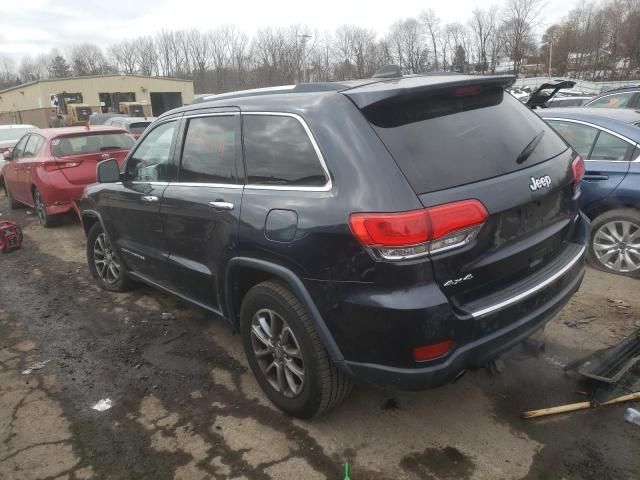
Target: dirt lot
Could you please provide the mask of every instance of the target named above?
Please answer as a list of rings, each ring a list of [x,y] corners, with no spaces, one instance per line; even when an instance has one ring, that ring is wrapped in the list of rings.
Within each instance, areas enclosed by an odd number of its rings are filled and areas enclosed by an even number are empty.
[[[640,324],[640,298],[637,281],[589,270],[580,292],[546,330],[547,351],[535,358],[517,349],[508,356],[504,374],[491,377],[483,370],[469,373],[456,383],[436,390],[417,393],[397,393],[360,385],[341,407],[310,423],[292,419],[271,408],[248,371],[239,337],[232,334],[222,320],[144,286],[129,294],[110,294],[95,288],[84,262],[84,239],[79,224],[71,218],[60,227],[44,231],[27,209],[9,212],[4,196],[0,195],[0,219],[15,218],[24,226],[26,237],[23,249],[0,257],[0,479],[156,479],[342,479],[344,462],[351,463],[351,479],[635,479],[640,477],[640,428],[622,421],[623,406],[525,422],[518,415],[524,410],[583,400],[576,381],[563,375],[562,364],[597,348],[616,343]],[[115,407],[102,413],[89,408],[103,397],[112,399]],[[43,368],[23,376],[22,371],[39,361],[50,361]],[[576,328],[566,326],[565,322],[579,321]]]

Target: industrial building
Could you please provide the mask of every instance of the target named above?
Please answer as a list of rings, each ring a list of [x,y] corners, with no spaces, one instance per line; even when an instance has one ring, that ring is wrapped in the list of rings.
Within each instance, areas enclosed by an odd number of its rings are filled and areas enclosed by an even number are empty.
[[[21,85],[0,91],[0,124],[27,123],[43,128],[54,126],[51,121],[66,113],[66,106],[74,104],[86,106],[91,109],[91,113],[106,113],[122,111],[121,104],[132,102],[140,103],[145,116],[158,116],[166,111],[192,102],[194,95],[193,82],[189,80],[135,75],[106,75],[42,80]]]

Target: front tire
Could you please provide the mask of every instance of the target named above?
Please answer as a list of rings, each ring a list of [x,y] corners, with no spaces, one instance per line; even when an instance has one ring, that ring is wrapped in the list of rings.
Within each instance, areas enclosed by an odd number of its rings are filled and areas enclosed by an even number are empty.
[[[588,259],[590,265],[599,270],[626,276],[640,277],[640,211],[632,208],[610,210],[599,216],[592,222],[589,242]]]
[[[244,349],[250,366],[263,391],[278,408],[295,417],[306,419],[319,415],[342,402],[352,389],[351,380],[335,367],[323,345],[304,306],[286,286],[276,281],[266,281],[255,286],[245,295],[241,310],[241,327]]]
[[[95,223],[91,228],[87,237],[87,258],[89,269],[99,287],[107,291],[120,292],[130,291],[134,285],[132,280],[127,276],[125,267],[113,249],[109,240],[100,223]]]

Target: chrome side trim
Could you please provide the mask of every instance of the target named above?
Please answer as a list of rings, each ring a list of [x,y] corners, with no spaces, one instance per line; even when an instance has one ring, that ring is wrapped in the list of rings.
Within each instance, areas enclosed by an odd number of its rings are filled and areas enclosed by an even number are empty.
[[[323,186],[318,187],[310,186],[291,186],[269,185],[259,185],[247,184],[245,188],[255,190],[268,190],[291,191],[326,192],[332,190],[332,183],[331,176],[321,151],[310,129],[302,117],[294,113],[276,112],[268,112],[263,111],[259,112],[241,112],[242,116],[252,115],[273,116],[282,116],[294,118],[300,122],[308,136],[323,169],[328,182]]]
[[[230,184],[210,183],[188,182],[169,182],[167,186],[188,187],[200,187],[221,188],[240,189],[244,188],[244,185],[238,184]]]
[[[574,266],[582,258],[587,248],[583,246],[578,254],[573,258],[561,269],[551,276],[535,286],[515,296],[501,302],[477,311],[471,313],[472,318],[478,318],[505,308],[526,298],[541,290],[558,279]]]
[[[156,186],[168,186],[170,182],[162,181],[132,181],[126,183],[137,184],[144,184]]]
[[[599,126],[585,121],[565,118],[557,117],[540,117],[544,120],[557,121],[562,121],[572,123],[580,124],[594,128],[601,131],[604,131],[625,141],[633,146],[639,146],[636,142],[624,136],[604,127]],[[617,162],[621,162],[625,160],[621,160]],[[597,160],[596,158],[592,160]]]

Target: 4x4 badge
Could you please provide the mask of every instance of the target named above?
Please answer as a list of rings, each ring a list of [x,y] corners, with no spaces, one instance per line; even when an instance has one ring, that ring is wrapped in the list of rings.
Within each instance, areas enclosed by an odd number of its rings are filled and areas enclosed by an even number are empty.
[[[457,285],[465,281],[471,280],[474,278],[473,274],[467,274],[466,276],[455,279],[449,280],[445,283],[444,282],[444,287],[447,287]]]
[[[544,188],[549,188],[551,185],[551,180],[550,176],[546,175],[547,176],[538,177],[540,178],[531,177],[531,183],[528,187],[533,191]]]

